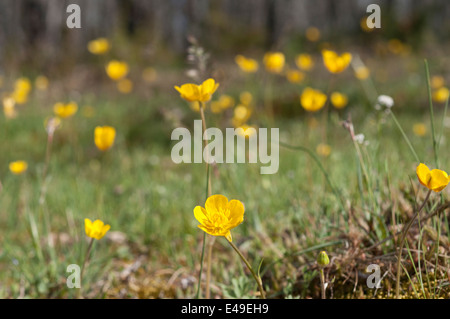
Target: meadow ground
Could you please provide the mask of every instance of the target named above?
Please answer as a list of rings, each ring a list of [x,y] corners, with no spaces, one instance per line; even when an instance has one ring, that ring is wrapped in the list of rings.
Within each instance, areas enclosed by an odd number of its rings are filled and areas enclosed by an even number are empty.
[[[398,236],[391,239],[414,214],[414,208],[422,203],[427,193],[416,177],[417,157],[431,168],[450,169],[448,151],[450,117],[445,114],[445,102],[435,101],[431,117],[424,58],[429,58],[431,78],[444,75],[449,66],[439,55],[424,56],[423,52],[405,52],[392,49],[377,57],[360,54],[370,71],[369,79],[357,80],[351,65],[342,73],[331,75],[324,67],[320,53],[312,55],[315,65],[299,83],[291,83],[283,75],[265,73],[262,63],[257,74],[243,74],[231,58],[213,60],[211,76],[221,84],[212,101],[227,93],[235,100],[234,107],[215,113],[206,108],[206,122],[209,127],[233,127],[234,109],[243,91],[250,92],[253,98],[248,106],[251,116],[246,122],[250,125],[280,128],[280,146],[280,170],[274,175],[260,175],[260,164],[219,164],[211,166],[212,192],[242,201],[245,206],[244,222],[233,231],[233,240],[256,269],[261,262],[261,277],[268,298],[320,298],[319,268],[315,258],[324,249],[332,261],[325,269],[328,298],[393,298],[395,294]],[[118,92],[114,83],[105,76],[103,65],[83,67],[67,77],[50,81],[47,88],[39,90],[34,83],[26,104],[16,105],[17,117],[0,116],[0,173],[0,298],[76,298],[78,291],[66,286],[68,264],[82,264],[89,241],[84,232],[84,218],[99,219],[112,226],[104,239],[95,242],[83,280],[83,296],[91,298],[195,298],[197,290],[203,235],[193,214],[194,207],[205,203],[206,172],[204,164],[174,164],[171,158],[171,131],[178,127],[193,128],[193,121],[201,117],[179,95],[174,86],[193,81],[185,75],[185,65],[154,67],[156,76],[148,82],[141,80],[141,66],[131,66],[130,77],[134,83],[133,91],[125,94]],[[448,187],[439,194],[433,192],[421,215],[421,223],[412,225],[403,253],[402,298],[449,298],[449,232],[448,210],[437,212],[437,207],[445,207],[449,193]],[[248,270],[223,237],[216,237],[212,251],[211,298],[253,298],[259,294]],[[318,112],[307,112],[301,106],[299,97],[305,87],[314,87],[328,94],[337,91],[347,94],[348,104],[338,111],[330,102]],[[76,114],[61,121],[49,150],[44,121],[51,116],[55,102],[72,100],[79,104]],[[94,143],[94,128],[100,125],[110,125],[118,131],[114,144],[107,152],[100,152]],[[381,289],[369,289],[367,265],[379,264],[382,278]],[[395,103],[391,110],[375,110],[376,98],[381,94],[392,96]],[[28,170],[19,176],[9,172],[8,163],[24,159],[28,164]],[[364,134],[364,140],[353,140],[343,122],[350,120],[356,134]],[[4,80],[4,93],[13,85],[15,78],[11,77]],[[287,62],[294,68],[294,56],[288,56]],[[202,296],[206,293],[202,277]]]

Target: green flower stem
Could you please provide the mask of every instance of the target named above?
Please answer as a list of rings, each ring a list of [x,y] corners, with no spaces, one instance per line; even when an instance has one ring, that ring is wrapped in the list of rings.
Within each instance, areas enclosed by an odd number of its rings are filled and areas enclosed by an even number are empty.
[[[243,255],[237,247],[233,242],[227,240],[232,247],[240,257],[250,271],[258,286],[260,293],[261,300],[262,299],[266,299],[266,297],[260,276],[257,275],[246,258]]]
[[[90,242],[85,255],[81,270],[80,277],[80,288],[78,291],[78,297],[81,297],[82,293],[82,283],[85,267],[89,258],[90,252],[91,252],[94,241],[94,238],[91,238]]]
[[[325,280],[323,267],[320,267],[320,274],[321,290],[321,297],[322,299],[326,299],[325,286]]]
[[[427,84],[429,101],[430,113],[431,129],[433,144],[435,163],[436,167],[440,166],[439,165],[438,156],[438,147],[436,135],[435,131],[434,116],[434,111],[432,97],[429,68],[427,59],[423,62],[425,63],[425,67]]]
[[[392,111],[391,109],[389,112],[392,118],[400,131],[406,142],[417,162],[420,163],[420,160],[414,148],[411,143],[406,134],[402,128],[395,115]]]
[[[210,283],[211,265],[212,247],[213,243],[211,243],[208,250],[207,263],[207,271],[206,290],[205,296],[208,300],[210,296]],[[204,258],[206,245],[207,236],[204,232],[201,257],[201,261],[196,298],[198,299],[200,298],[201,278],[203,271]],[[206,186],[206,199],[211,196],[212,190],[210,170],[210,167],[208,159],[206,159],[206,168],[207,174],[206,181],[207,179]],[[205,103],[201,101],[200,108],[200,113],[202,122],[203,134],[207,129],[205,117],[204,113]],[[209,141],[205,140],[205,147],[208,147],[208,142]]]
[[[429,190],[424,201],[415,214],[402,231],[401,238],[400,236],[400,241],[397,258],[397,270],[396,291],[396,299],[399,299],[400,289],[401,264],[402,250],[405,243],[408,232],[417,217],[425,206],[430,196],[432,191],[430,190]]]

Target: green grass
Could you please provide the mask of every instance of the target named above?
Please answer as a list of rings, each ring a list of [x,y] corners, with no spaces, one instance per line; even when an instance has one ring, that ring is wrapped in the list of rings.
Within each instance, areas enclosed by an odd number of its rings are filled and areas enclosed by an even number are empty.
[[[84,296],[99,298],[158,297],[194,298],[196,290],[203,234],[193,216],[193,207],[205,204],[205,166],[201,164],[174,164],[171,159],[171,131],[182,124],[192,130],[193,120],[200,118],[178,96],[168,79],[167,88],[159,87],[150,98],[137,94],[122,96],[112,91],[102,90],[97,94],[87,92],[80,95],[79,105],[95,106],[95,117],[86,119],[79,112],[56,131],[47,179],[42,181],[47,136],[42,122],[51,114],[52,96],[41,97],[33,93],[25,106],[18,106],[19,117],[10,121],[1,116],[0,177],[3,187],[0,199],[0,297],[63,298],[76,296],[76,291],[66,288],[67,266],[74,263],[81,265],[88,241],[84,233],[84,218],[101,219],[112,226],[107,237],[95,243],[90,264],[84,278]],[[307,153],[280,147],[280,171],[273,175],[259,175],[259,164],[222,164],[211,167],[212,193],[240,200],[245,204],[245,222],[233,231],[233,239],[257,270],[261,258],[263,281],[269,298],[319,297],[318,272],[314,262],[319,251],[325,249],[334,260],[327,273],[335,298],[392,297],[395,275],[386,276],[376,296],[355,273],[363,274],[368,264],[380,263],[383,274],[395,268],[395,245],[392,240],[361,255],[362,250],[395,233],[394,226],[412,217],[411,209],[417,200],[419,205],[425,193],[415,177],[416,161],[397,126],[388,115],[375,112],[356,79],[338,83],[336,89],[348,93],[350,105],[343,111],[330,110],[327,141],[333,150],[329,158],[319,158],[336,192],[331,189],[321,170]],[[434,292],[430,297],[449,297],[448,280],[444,275],[448,265],[448,247],[438,245],[416,227],[413,233],[420,234],[420,248],[440,252],[443,257],[437,258],[432,254],[420,254],[420,268],[415,250],[403,254],[406,273],[401,279],[405,297],[424,295],[425,285]],[[302,111],[298,99],[301,89],[278,79],[275,85],[274,103],[276,116],[273,126],[280,128],[281,141],[293,146],[302,146],[314,152],[323,135],[323,113],[316,114],[319,127],[308,128],[308,116]],[[430,128],[424,137],[416,137],[412,131],[413,123],[420,122],[429,123],[429,114],[421,101],[427,101],[425,79],[420,72],[420,84],[400,85],[395,78],[390,83],[377,84],[395,97],[394,112],[420,158],[433,168],[435,160]],[[244,266],[223,238],[218,238],[214,246],[212,272],[212,296],[239,297],[253,296],[256,288]],[[113,125],[119,132],[114,147],[104,154],[95,149],[93,132],[96,125]],[[349,135],[341,124],[351,114],[356,133],[363,133],[370,144],[360,146],[360,157]],[[443,237],[450,238],[446,218],[442,215],[423,222]],[[262,106],[264,89],[256,79],[249,79],[245,88],[254,93],[257,107]],[[220,91],[237,97],[243,87],[239,80],[225,79]],[[30,167],[24,175],[14,176],[8,170],[8,162],[25,159]],[[217,115],[207,112],[208,126],[227,127],[230,114]],[[450,160],[444,152],[438,157],[442,169],[450,170]],[[309,85],[326,88],[326,80],[319,81],[313,73]],[[256,111],[251,124],[264,125],[264,116]],[[121,277],[122,271],[135,262],[137,269],[126,277]],[[444,111],[441,105],[434,110],[434,119],[440,119]],[[410,237],[409,248],[417,249],[418,239]],[[427,213],[440,198],[433,194]],[[120,240],[115,232],[120,232],[126,239]],[[441,121],[434,121],[439,133]],[[448,129],[443,129],[442,137],[448,136]],[[449,197],[446,189],[442,198]]]

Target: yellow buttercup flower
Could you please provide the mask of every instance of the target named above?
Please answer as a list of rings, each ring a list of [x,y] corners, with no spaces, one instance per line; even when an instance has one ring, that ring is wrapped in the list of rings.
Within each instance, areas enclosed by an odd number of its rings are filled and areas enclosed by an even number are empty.
[[[416,169],[416,173],[420,183],[424,186],[431,190],[435,192],[439,192],[443,190],[447,186],[450,181],[448,174],[444,171],[438,169],[430,170],[426,165],[421,163]]]
[[[362,18],[361,18],[360,22],[360,26],[363,31],[368,33],[373,31],[376,29],[374,28],[370,28],[367,24],[367,18],[369,17],[365,16]]]
[[[351,54],[347,52],[342,54],[343,55],[339,55],[335,52],[331,50],[323,50],[322,55],[325,67],[332,73],[340,73],[344,71],[349,65],[352,59],[352,55]]]
[[[22,104],[26,103],[28,99],[28,95],[31,90],[31,83],[29,79],[25,77],[21,77],[15,81],[14,90],[12,94],[12,98],[14,99],[16,104]]]
[[[95,220],[93,223],[90,219],[86,218],[85,221],[85,232],[88,237],[93,238],[98,240],[102,239],[105,235],[110,229],[110,225],[106,224],[104,224],[104,222],[100,220]]]
[[[253,96],[250,92],[246,91],[245,91],[240,94],[240,102],[241,104],[249,107],[253,100]]]
[[[126,79],[122,79],[117,82],[117,88],[120,93],[126,94],[130,93],[133,89],[133,83],[131,80],[124,78]]]
[[[90,53],[97,55],[102,55],[106,53],[110,50],[110,45],[109,41],[105,38],[100,38],[93,40],[88,43],[88,49]]]
[[[208,102],[219,86],[214,79],[209,79],[205,81],[200,85],[192,84],[193,83],[183,84],[181,87],[175,86],[175,88],[180,94],[182,98],[189,102]]]
[[[241,55],[237,55],[235,58],[235,61],[236,63],[243,72],[250,73],[254,73],[258,71],[259,67],[259,65],[257,61],[253,59],[249,58],[247,58]]]
[[[237,134],[238,134],[246,138],[248,138],[256,134],[256,127],[247,125],[248,124],[244,124],[244,125],[237,127],[243,129],[241,130],[237,130]]]
[[[35,87],[39,90],[43,91],[47,90],[49,83],[48,77],[40,75],[42,76],[38,76],[35,80]]]
[[[11,97],[4,97],[3,100],[3,109],[5,117],[9,119],[12,119],[17,117],[17,114],[15,106],[15,100]]]
[[[95,128],[94,135],[94,140],[95,144],[99,150],[104,151],[108,150],[109,149],[113,146],[115,140],[116,134],[116,129],[110,126],[99,126]]]
[[[320,38],[321,34],[319,29],[316,27],[308,27],[305,33],[306,38],[310,41],[313,42],[317,42]]]
[[[150,83],[152,83],[156,81],[157,77],[157,72],[154,68],[150,67],[146,67],[142,72],[142,78],[145,82]]]
[[[296,70],[290,70],[286,72],[286,77],[290,83],[298,83],[302,82],[305,77],[305,74],[300,71]]]
[[[421,137],[425,136],[427,132],[427,128],[425,124],[421,123],[417,123],[413,125],[413,131],[415,135]]]
[[[410,49],[410,47],[399,40],[397,39],[390,39],[388,42],[388,50],[397,55],[405,55],[409,53]]]
[[[234,104],[234,100],[231,96],[227,95],[223,94],[225,95],[220,96],[220,98],[216,101],[211,102],[211,111],[214,113],[219,113],[227,109],[231,108]]]
[[[311,70],[314,66],[314,63],[312,57],[308,54],[300,54],[296,56],[295,62],[298,68],[303,70],[307,71]]]
[[[264,62],[266,70],[272,73],[281,73],[284,67],[285,63],[285,57],[283,53],[279,52],[270,52],[265,54],[264,58]]]
[[[443,77],[441,76],[433,76],[431,79],[431,87],[436,90],[441,88],[445,85],[445,81]]]
[[[74,102],[69,102],[71,103],[65,104],[60,102],[55,104],[53,108],[54,114],[63,119],[68,118],[72,116],[76,113],[78,109],[78,105]]]
[[[15,81],[14,89],[17,91],[23,91],[27,93],[29,93],[31,90],[31,83],[29,79],[25,77],[21,77]]]
[[[231,108],[234,104],[235,102],[233,98],[230,96],[225,94],[221,96],[220,95],[219,102],[223,110]]]
[[[449,97],[450,93],[449,89],[445,87],[441,87],[433,93],[433,100],[436,102],[441,103],[445,103]]]
[[[194,209],[194,215],[196,219],[200,224],[198,227],[207,233],[214,236],[224,236],[228,241],[232,242],[232,236],[230,230],[236,227],[244,221],[244,206],[241,201],[235,200],[228,201],[227,197],[220,195],[213,195],[206,200],[205,207],[197,206]]]
[[[9,164],[9,168],[12,173],[16,175],[18,175],[22,174],[27,170],[28,166],[27,162],[23,161],[14,161]]]
[[[237,127],[248,121],[248,120],[251,116],[252,112],[250,108],[244,105],[238,105],[234,110],[232,121],[234,126]]]
[[[348,103],[348,97],[344,94],[337,92],[333,92],[330,98],[331,102],[335,108],[340,109],[345,108]]]
[[[366,79],[370,76],[370,72],[369,68],[365,67],[366,66],[363,66],[356,68],[355,72],[355,76],[360,80],[364,80]]]
[[[325,144],[319,144],[316,149],[317,154],[318,154],[323,157],[328,157],[331,153],[331,147],[329,145]]]
[[[128,74],[129,70],[128,64],[125,62],[114,60],[112,60],[107,64],[106,69],[107,74],[112,80],[117,81],[123,78]]]
[[[301,104],[305,110],[311,112],[315,112],[319,110],[324,106],[327,99],[327,96],[323,93],[321,91],[317,90],[308,87],[303,90],[303,91],[300,97],[300,100]]]

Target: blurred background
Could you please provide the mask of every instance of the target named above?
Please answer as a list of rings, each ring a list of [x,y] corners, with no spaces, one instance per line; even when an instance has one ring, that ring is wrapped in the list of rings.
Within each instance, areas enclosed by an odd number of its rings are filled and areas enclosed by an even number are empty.
[[[330,39],[352,39],[355,44],[367,45],[367,41],[372,41],[383,37],[407,40],[415,47],[433,41],[442,44],[448,40],[450,28],[450,3],[445,0],[343,0],[339,1],[325,0],[310,1],[306,0],[167,0],[98,0],[94,1],[82,0],[63,1],[41,0],[19,0],[15,1],[0,1],[0,60],[2,67],[13,62],[21,66],[32,64],[44,68],[52,68],[63,62],[68,63],[67,58],[80,59],[90,54],[85,49],[88,41],[98,37],[122,39],[120,50],[126,52],[129,42],[140,45],[139,58],[154,58],[159,54],[184,54],[188,44],[187,39],[188,35],[194,36],[212,52],[223,55],[257,47],[267,50],[279,49],[291,46],[300,46],[306,29],[311,26],[315,26]],[[379,4],[382,9],[382,31],[367,37],[360,26],[360,19],[366,15],[366,7],[372,3]],[[72,3],[81,5],[82,28],[69,30],[66,26],[66,7]]]

